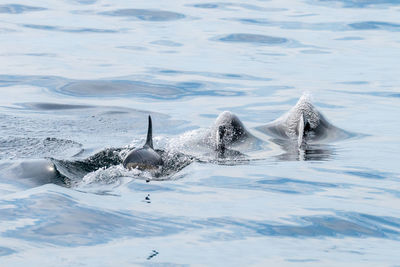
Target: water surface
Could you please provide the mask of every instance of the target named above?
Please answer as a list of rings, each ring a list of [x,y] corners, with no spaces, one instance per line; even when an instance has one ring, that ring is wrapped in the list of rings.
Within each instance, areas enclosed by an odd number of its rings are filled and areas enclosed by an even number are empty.
[[[221,1],[217,2],[185,1],[146,1],[131,3],[124,1],[69,0],[32,2],[24,1],[0,3],[0,202],[0,262],[6,266],[39,265],[43,266],[188,265],[321,265],[397,266],[400,234],[399,112],[400,2],[395,0],[279,1]],[[306,90],[312,95],[314,105],[333,125],[354,134],[351,138],[316,144],[302,151],[287,146],[255,129],[278,118],[292,107]],[[207,132],[219,114],[226,110],[235,113],[259,141],[239,148],[246,156],[243,160],[218,160],[209,148],[194,142]],[[164,151],[172,170],[157,179],[152,174],[124,170],[119,162],[127,150],[144,144],[149,113],[153,119],[154,146]],[[54,162],[58,163],[62,176],[54,176]]]

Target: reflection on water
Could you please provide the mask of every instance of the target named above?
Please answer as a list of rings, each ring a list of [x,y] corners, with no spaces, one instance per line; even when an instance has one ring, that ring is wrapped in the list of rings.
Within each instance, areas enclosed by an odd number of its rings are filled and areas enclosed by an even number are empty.
[[[296,142],[289,141],[278,139],[272,139],[272,141],[279,145],[285,152],[277,156],[277,159],[285,161],[291,161],[295,160],[306,161],[310,160],[311,161],[322,161],[331,159],[336,154],[334,145],[324,144],[308,144],[299,148]]]

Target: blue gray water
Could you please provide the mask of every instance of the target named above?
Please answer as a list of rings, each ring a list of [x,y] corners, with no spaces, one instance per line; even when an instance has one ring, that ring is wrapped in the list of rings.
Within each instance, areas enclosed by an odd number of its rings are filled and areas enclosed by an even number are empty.
[[[65,0],[13,1],[0,2],[0,266],[66,266],[197,265],[236,266],[253,265],[294,266],[305,265],[398,266],[400,246],[400,118],[400,80],[399,69],[400,47],[400,0],[217,1],[153,1]],[[70,166],[68,170],[77,180],[72,185],[53,178],[52,160],[71,162],[83,160],[99,152],[112,156],[114,148],[125,149],[141,145],[145,139],[148,113],[152,115],[156,148],[176,152],[191,149],[200,159],[159,179],[153,179],[151,174],[125,170],[119,165],[100,167],[83,174]],[[307,155],[289,152],[255,129],[282,115],[294,105],[305,91],[312,96],[314,104],[332,124],[355,134],[352,138],[321,145]],[[248,149],[246,160],[224,162],[216,161],[205,151],[191,143],[192,137],[206,132],[223,110],[233,111],[263,144]]]

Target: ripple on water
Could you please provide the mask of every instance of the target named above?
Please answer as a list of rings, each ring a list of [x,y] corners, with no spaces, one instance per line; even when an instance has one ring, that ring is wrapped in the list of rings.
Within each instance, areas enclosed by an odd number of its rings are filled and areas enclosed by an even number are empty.
[[[68,83],[56,90],[61,93],[79,96],[91,96],[95,97],[102,96],[113,96],[136,95],[158,99],[177,99],[188,96],[199,96],[203,95],[210,96],[224,96],[228,95],[233,96],[243,95],[243,92],[230,91],[226,90],[210,90],[204,89],[205,84],[197,82],[185,83],[179,83],[175,85],[159,84],[135,81],[123,80],[95,80],[89,81],[76,81]]]
[[[357,95],[374,96],[379,97],[396,98],[400,98],[400,93],[393,91],[381,91],[363,92],[355,92],[340,90],[335,90],[333,91],[347,94]],[[359,85],[370,84],[367,82],[359,81],[361,82],[354,81],[356,82],[345,82],[342,84],[348,84]]]
[[[285,38],[257,34],[241,33],[235,33],[233,34],[229,34],[218,38],[218,40],[223,42],[244,43],[250,43],[268,45],[277,45],[284,44],[289,42],[289,40]]]
[[[24,103],[20,105],[29,109],[36,110],[62,110],[79,109],[83,109],[94,108],[94,106],[86,105],[65,104],[53,103],[40,102],[36,103],[36,102],[31,103],[27,102],[29,103]]]
[[[119,32],[117,30],[107,29],[87,28],[72,28],[57,26],[42,25],[32,24],[23,24],[22,26],[26,28],[41,30],[54,31],[72,33],[115,33]]]
[[[241,8],[249,10],[260,11],[284,11],[288,9],[282,8],[263,8],[265,7],[250,4],[240,3],[230,3],[214,2],[210,2],[208,3],[201,3],[190,5],[191,6],[196,8],[207,9],[216,9],[233,10],[237,10],[234,8]]]
[[[218,90],[214,88],[218,85],[204,82],[192,81],[184,82],[173,84],[169,82],[152,83],[136,80],[74,80],[56,76],[26,76],[0,75],[0,87],[5,87],[15,85],[30,85],[42,87],[59,93],[81,97],[117,97],[134,95],[135,96],[164,100],[180,99],[185,97],[196,96],[242,96],[247,93],[237,90]],[[229,73],[224,76],[228,77]]]
[[[392,23],[388,22],[376,21],[365,21],[363,22],[359,22],[348,24],[349,27],[356,30],[380,30],[395,31],[399,31],[400,29],[400,24]]]
[[[342,23],[332,22],[327,23],[327,22],[310,23],[306,22],[296,21],[273,21],[268,19],[262,18],[241,18],[239,19],[233,19],[234,21],[238,21],[244,24],[248,24],[260,26],[269,26],[278,27],[282,29],[299,30],[297,29],[305,30],[303,29],[310,30],[326,30],[337,31],[346,30],[346,25]]]
[[[129,17],[134,18],[145,21],[170,21],[177,20],[185,18],[185,15],[179,13],[168,11],[161,10],[143,9],[118,9],[118,10],[103,12],[99,14],[103,15],[112,16],[125,17]]]
[[[316,167],[317,168],[312,168],[314,169],[321,172],[330,173],[353,176],[360,178],[373,179],[387,179],[391,178],[396,177],[396,173],[385,172],[369,168],[357,167],[347,167],[350,169],[330,169],[326,168]]]
[[[171,235],[194,227],[192,225],[188,225],[179,220],[175,220],[171,218],[156,216],[150,214],[138,212],[129,212],[129,213],[109,211],[104,209],[100,210],[92,207],[88,207],[61,193],[54,193],[48,192],[34,195],[21,199],[16,199],[9,201],[0,201],[0,206],[8,206],[12,205],[13,207],[0,209],[0,215],[3,220],[11,224],[14,220],[23,219],[37,218],[33,224],[15,229],[0,229],[1,236],[9,237],[41,243],[72,247],[77,246],[101,244],[117,238],[127,236],[141,238],[146,237]],[[68,238],[64,238],[67,234]]]
[[[370,237],[397,240],[400,232],[400,218],[352,212],[328,215],[294,216],[286,219],[287,223],[229,217],[206,217],[194,218],[187,216],[165,216],[149,213],[127,210],[123,212],[101,209],[81,203],[61,192],[56,187],[48,185],[52,188],[45,193],[38,193],[22,198],[17,197],[13,199],[1,200],[0,204],[6,208],[0,209],[0,216],[8,225],[13,225],[14,221],[29,221],[29,223],[17,228],[0,229],[1,236],[42,243],[73,247],[78,246],[100,244],[122,237],[143,238],[169,236],[183,232],[207,229],[206,240],[236,240],[251,236],[294,237],[306,238],[325,237]]]
[[[200,76],[203,78],[209,78],[209,77],[221,79],[238,80],[245,80],[264,81],[270,81],[273,79],[257,76],[259,77],[250,75],[233,73],[228,73],[206,72],[193,71],[183,70],[163,69],[159,69],[155,68],[154,72],[158,74],[169,75],[195,75]]]
[[[84,96],[97,96],[101,95],[106,96],[116,96],[132,94],[139,94],[162,98],[168,98],[172,96],[176,96],[182,93],[179,89],[171,86],[167,86],[156,84],[151,84],[142,82],[124,81],[103,81],[100,80],[96,81],[77,81],[69,83],[59,89],[59,91],[63,93]]]
[[[89,5],[93,4],[97,2],[97,0],[69,0],[72,2],[84,5]]]
[[[198,224],[204,224],[210,227],[217,227],[227,229],[228,227],[233,231],[232,238],[239,236],[242,231],[247,235],[277,236],[282,237],[300,237],[304,238],[321,237],[371,237],[393,239],[397,240],[400,228],[399,219],[394,217],[382,217],[356,213],[344,213],[338,216],[330,215],[298,216],[291,218],[287,224],[266,222],[262,221],[246,220],[231,218],[210,218]],[[220,239],[222,234],[217,232],[209,237],[211,239]],[[371,217],[371,220],[365,220],[365,216]]]
[[[286,194],[299,194],[303,195],[310,194],[327,190],[330,188],[343,188],[348,185],[342,184],[337,184],[314,181],[310,181],[280,177],[274,177],[265,175],[265,176],[258,180],[241,178],[237,178],[220,176],[216,176],[204,179],[199,183],[195,184],[197,185],[216,188],[224,188],[242,190],[244,189],[249,190],[276,192]]]
[[[67,157],[71,157],[78,154],[82,151],[82,145],[76,142],[69,140],[48,137],[43,139],[38,138],[24,137],[0,137],[0,159],[34,158],[40,158],[52,156],[54,157],[60,156]]]
[[[366,30],[375,30],[396,31],[400,30],[400,24],[393,23],[389,22],[377,21],[366,21],[350,23],[338,22],[324,22],[312,23],[296,21],[274,21],[262,18],[242,18],[240,19],[233,19],[234,21],[238,21],[244,24],[249,24],[261,26],[271,26],[278,27],[282,29],[300,30],[325,31],[343,31]],[[349,39],[337,39],[340,40],[362,40],[362,38],[356,37],[356,39],[351,38]]]
[[[364,38],[355,36],[351,36],[347,37],[337,38],[334,40],[347,41],[351,41],[364,40]]]
[[[214,9],[225,6],[224,4],[220,3],[200,3],[198,4],[194,4],[193,7],[199,8],[210,9]]]
[[[3,256],[5,256],[15,253],[15,251],[11,249],[4,247],[0,247],[0,257]]]
[[[354,85],[366,85],[370,83],[367,81],[345,81],[343,82],[338,82],[339,84]]]
[[[6,4],[4,5],[0,5],[0,13],[13,14],[19,14],[27,12],[48,10],[46,9],[48,8],[29,6],[17,4]]]
[[[302,50],[301,53],[306,54],[330,54],[330,52],[321,50],[313,49],[310,49],[306,50]]]
[[[151,44],[162,45],[160,46],[174,47],[178,47],[183,46],[183,44],[176,42],[175,42],[168,40],[158,40],[151,42]]]
[[[376,7],[380,8],[383,6],[387,5],[389,6],[396,5],[400,4],[400,0],[315,0],[310,2],[313,4],[320,4],[333,3],[333,5],[337,3],[341,3],[342,7],[349,8],[361,8]]]

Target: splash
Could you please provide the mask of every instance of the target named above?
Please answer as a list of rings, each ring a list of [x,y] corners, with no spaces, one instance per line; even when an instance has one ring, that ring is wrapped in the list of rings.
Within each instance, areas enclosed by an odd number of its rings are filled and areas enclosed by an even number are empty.
[[[67,187],[86,187],[94,184],[101,185],[118,185],[123,177],[148,180],[169,180],[174,179],[174,175],[194,161],[194,158],[185,154],[174,151],[162,150],[155,150],[163,159],[164,165],[158,169],[150,171],[142,171],[137,169],[129,170],[123,167],[122,162],[124,158],[130,151],[130,146],[123,148],[107,148],[85,159],[79,160],[62,160],[49,158],[53,164],[58,174],[64,182]]]

